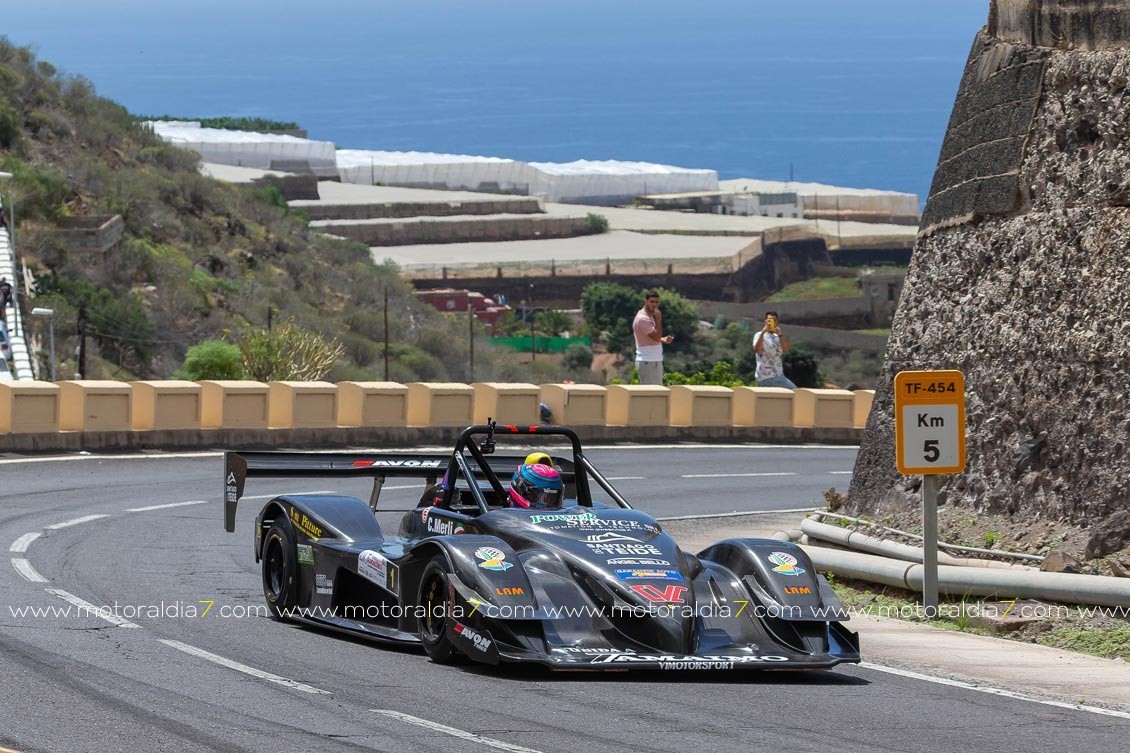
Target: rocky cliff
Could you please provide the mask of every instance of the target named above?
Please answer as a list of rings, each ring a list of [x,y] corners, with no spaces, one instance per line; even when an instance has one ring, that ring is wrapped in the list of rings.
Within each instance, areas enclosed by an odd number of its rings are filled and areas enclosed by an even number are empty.
[[[1016,522],[1038,519],[1058,521],[1095,530],[1086,555],[1101,556],[1130,542],[1130,126],[1130,0],[1001,0],[992,4],[988,25],[975,38],[953,111],[886,354],[884,383],[878,392],[848,498],[855,511],[897,511],[918,506],[917,479],[902,479],[895,470],[891,385],[895,372],[912,369],[958,369],[966,373],[968,462],[966,473],[941,479],[940,502],[981,512],[1011,515]]]

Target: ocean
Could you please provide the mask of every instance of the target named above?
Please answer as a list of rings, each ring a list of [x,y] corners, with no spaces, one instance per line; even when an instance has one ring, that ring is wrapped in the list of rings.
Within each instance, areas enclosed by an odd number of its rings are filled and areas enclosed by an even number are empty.
[[[313,138],[334,141],[340,147],[468,153],[535,161],[594,159],[638,160],[718,170],[720,176],[789,179],[909,191],[925,199],[972,36],[985,22],[988,0],[801,0],[791,3],[762,0],[568,0],[409,0],[328,0],[301,4],[287,0],[184,0],[175,4],[148,0],[32,0],[4,4],[0,32],[64,70],[90,78],[99,92],[139,114],[259,116],[298,122]]]

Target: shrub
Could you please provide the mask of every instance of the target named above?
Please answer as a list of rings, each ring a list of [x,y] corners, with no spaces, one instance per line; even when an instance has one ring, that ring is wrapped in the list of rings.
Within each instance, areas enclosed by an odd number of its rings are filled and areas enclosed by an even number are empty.
[[[299,328],[292,320],[271,330],[250,328],[241,333],[238,343],[244,371],[249,378],[259,381],[312,381],[322,379],[333,367],[343,352],[343,347],[337,339],[327,342],[321,335]]]
[[[598,282],[586,286],[581,297],[581,306],[585,320],[586,330],[590,336],[604,340],[611,352],[629,354],[634,348],[634,337],[632,333],[632,321],[643,304],[642,292],[616,283]],[[660,308],[663,314],[663,333],[675,335],[675,342],[665,346],[665,351],[676,352],[690,348],[697,334],[699,316],[696,307],[676,291],[659,288]]]
[[[609,221],[605,216],[595,213],[587,213],[585,228],[588,234],[599,234],[606,233],[609,229]]]
[[[820,388],[824,386],[825,380],[819,369],[819,363],[815,353],[806,344],[796,344],[782,357],[785,375],[798,387],[805,388]]]
[[[568,371],[586,371],[590,369],[592,364],[594,355],[592,349],[583,343],[575,343],[568,346],[563,353],[561,363],[562,367]]]
[[[193,380],[235,380],[244,378],[240,349],[236,345],[217,339],[210,339],[197,344],[189,348],[181,368],[174,374],[174,378]]]

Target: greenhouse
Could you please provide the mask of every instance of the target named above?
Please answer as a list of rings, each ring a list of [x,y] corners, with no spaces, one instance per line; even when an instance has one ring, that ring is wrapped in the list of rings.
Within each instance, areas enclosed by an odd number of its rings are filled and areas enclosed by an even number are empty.
[[[639,195],[717,189],[717,173],[712,170],[696,170],[639,162],[581,160],[568,163],[528,163],[501,158],[416,152],[396,152],[357,150],[338,150],[337,155],[339,173],[343,181],[360,184],[493,192],[507,191],[517,194],[538,196],[548,201],[593,204],[615,204],[629,202]]]
[[[336,172],[335,145],[331,142],[317,141],[285,135],[201,127],[200,122],[186,121],[147,121],[156,134],[165,141],[198,152],[204,162],[292,172],[311,172],[321,175],[332,175]]]
[[[343,149],[337,151],[338,174],[343,182],[375,185],[490,192],[504,191],[527,195],[535,174],[528,164],[501,158],[419,152],[399,152]]]

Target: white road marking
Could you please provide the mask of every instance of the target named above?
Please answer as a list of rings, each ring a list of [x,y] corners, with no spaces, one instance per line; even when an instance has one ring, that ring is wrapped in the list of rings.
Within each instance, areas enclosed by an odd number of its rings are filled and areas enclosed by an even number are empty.
[[[11,563],[14,569],[23,577],[29,581],[34,582],[45,583],[50,582],[35,570],[27,559],[23,558],[12,558]]]
[[[685,474],[680,477],[685,478],[714,478],[737,477],[765,477],[788,476],[795,476],[799,473],[791,472],[764,472],[762,473],[730,473],[708,474]]]
[[[190,655],[198,657],[227,668],[261,679],[290,688],[313,694],[332,695],[332,693],[318,688],[266,672],[175,640],[159,639],[160,643]]]
[[[728,444],[693,443],[663,444],[647,444],[626,443],[622,444],[596,444],[587,446],[585,450],[645,450],[670,449],[693,450],[743,449],[833,450],[860,450],[858,445],[732,443]],[[11,458],[0,459],[0,465],[31,463],[44,463],[73,461],[158,460],[185,458],[209,458],[222,457],[225,453],[213,451],[198,451],[198,452],[118,454],[63,455],[43,457]],[[415,452],[422,453],[451,452],[451,446],[411,446],[400,448],[373,448],[347,451],[351,454],[365,454]],[[310,450],[309,454],[324,454],[336,452],[341,450]]]
[[[396,711],[384,709],[370,709],[373,713],[392,718],[411,724],[475,743],[479,745],[515,753],[541,753],[540,751],[487,737]]]
[[[123,618],[119,617],[108,610],[104,610],[74,595],[60,589],[47,588],[46,591],[92,615],[104,620],[116,626],[124,628],[140,628],[140,626]]]
[[[223,452],[206,451],[201,452],[166,453],[162,454],[139,454],[131,455],[109,454],[73,455],[0,459],[0,465],[27,463],[40,463],[59,462],[79,460],[131,460],[191,458],[208,457],[223,457]]]
[[[767,444],[751,443],[729,444],[693,443],[665,444],[626,444],[609,444],[589,445],[585,447],[586,452],[594,450],[645,450],[668,449],[690,450],[747,449],[778,449],[801,450],[824,450],[841,449],[860,450],[858,445],[793,444]]]
[[[41,532],[31,532],[21,536],[14,541],[10,548],[10,552],[17,553],[25,553],[32,542],[41,536]]]
[[[1097,714],[1117,717],[1130,720],[1130,713],[1118,711],[1082,704],[1076,704],[1035,698],[1011,691],[987,686],[980,686],[960,681],[943,678],[866,662],[861,662],[858,667],[905,677],[989,694],[1071,710],[1084,711]]]
[[[311,491],[277,492],[269,494],[263,494],[240,497],[241,501],[244,500],[267,499],[285,495],[323,494],[332,494],[337,492],[334,490],[311,490]],[[387,488],[401,488],[399,487],[384,487]],[[406,489],[411,487],[402,487]]]
[[[810,507],[803,508],[776,510],[767,510],[710,514],[678,516],[664,517],[658,517],[654,520],[661,521],[689,520],[698,519],[724,518],[733,517],[741,517],[753,515],[767,515],[785,513],[805,513],[812,512],[814,508]]]
[[[195,500],[182,502],[126,509],[125,512],[142,512],[155,510],[203,504],[207,504],[210,500]]]
[[[619,477],[606,477],[606,480],[611,481],[634,480],[645,480],[647,477],[631,476],[623,476]]]
[[[59,523],[45,526],[47,530],[56,530],[65,528],[84,523],[109,517],[108,515],[102,514],[84,516]]]
[[[854,471],[829,471],[830,474],[835,475],[852,475]]]

